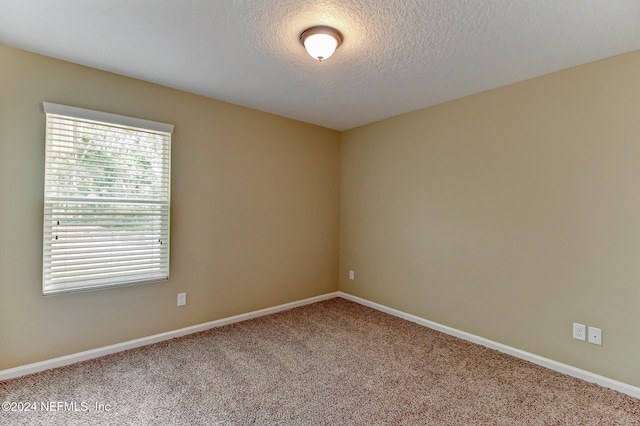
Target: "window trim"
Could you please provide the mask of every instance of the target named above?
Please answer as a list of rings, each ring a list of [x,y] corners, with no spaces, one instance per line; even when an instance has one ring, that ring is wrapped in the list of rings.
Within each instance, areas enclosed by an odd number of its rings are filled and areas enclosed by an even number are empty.
[[[154,121],[121,115],[99,111],[47,102],[43,102],[43,106],[45,114],[51,114],[103,122],[113,124],[168,133],[173,133],[175,125]]]
[[[166,237],[170,238],[171,150],[171,135],[174,129],[173,125],[165,123],[99,111],[47,102],[43,102],[43,107],[47,120],[47,126],[45,132],[45,147],[50,145],[49,115],[66,117],[70,120],[89,120],[98,122],[106,125],[123,126],[137,129],[141,131],[160,132],[168,135],[168,139],[162,144],[168,155],[167,159],[168,167],[166,174],[168,187],[163,186],[168,191],[166,200],[159,201],[159,205],[166,205],[166,223]],[[47,217],[51,218],[46,211],[50,204],[51,197],[47,195],[47,189],[46,185],[44,189],[43,244],[43,268],[42,295],[51,295],[82,291],[91,291],[101,289],[141,284],[160,281],[169,278],[169,262],[170,256],[169,241],[166,242],[166,278],[160,278],[150,277],[131,280],[131,276],[124,276],[122,280],[114,279],[100,279],[92,278],[79,285],[73,285],[73,276],[66,283],[58,284],[51,283],[51,278],[45,270],[47,266],[51,270],[52,249],[51,242],[47,243],[47,238],[51,238],[51,234],[47,234]],[[46,168],[55,163],[49,163],[47,151],[45,152]],[[110,198],[106,197],[105,202],[114,202]],[[47,173],[45,173],[45,186],[47,183]],[[58,196],[62,201],[67,196]]]

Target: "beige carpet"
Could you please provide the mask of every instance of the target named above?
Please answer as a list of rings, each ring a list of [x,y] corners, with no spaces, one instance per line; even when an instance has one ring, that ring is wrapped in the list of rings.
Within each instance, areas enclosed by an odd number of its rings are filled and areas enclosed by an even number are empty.
[[[548,370],[530,363],[458,339],[342,299],[337,298],[284,312],[17,379],[0,382],[0,401],[37,403],[36,412],[0,412],[0,424],[120,425],[125,424],[154,425],[251,425],[635,425],[640,424],[640,400]],[[60,410],[45,412],[40,402]],[[96,409],[96,402],[111,410]]]

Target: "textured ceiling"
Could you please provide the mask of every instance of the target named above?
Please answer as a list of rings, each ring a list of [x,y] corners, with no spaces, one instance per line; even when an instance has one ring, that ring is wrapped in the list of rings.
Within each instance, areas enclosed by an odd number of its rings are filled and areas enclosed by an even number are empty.
[[[1,0],[0,5],[0,43],[261,110],[338,130],[345,130],[399,114],[584,63],[640,49],[640,0],[208,0]],[[319,63],[310,59],[297,39],[305,28],[318,24],[333,25],[344,34],[344,43],[329,60]]]

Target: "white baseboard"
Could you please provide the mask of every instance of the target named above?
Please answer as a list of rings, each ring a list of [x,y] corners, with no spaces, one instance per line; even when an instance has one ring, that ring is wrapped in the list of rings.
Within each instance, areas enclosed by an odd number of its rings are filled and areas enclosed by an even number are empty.
[[[338,296],[383,312],[418,324],[462,339],[477,344],[499,351],[550,369],[555,371],[609,388],[636,398],[640,399],[640,388],[584,370],[546,358],[524,351],[469,333],[450,327],[370,301],[342,292],[338,292]]]
[[[13,368],[0,370],[0,381],[18,377],[91,359],[119,352],[202,331],[267,315],[337,297],[339,292],[335,292],[285,304],[217,320],[180,329],[154,335],[112,345],[81,352]]]
[[[279,312],[337,297],[343,298],[383,312],[418,324],[516,357],[564,374],[603,386],[640,399],[640,388],[524,351],[410,314],[355,296],[341,292],[334,292],[323,295],[217,320],[180,329],[112,345],[94,349],[0,371],[0,381],[59,367],[123,351],[198,332]]]

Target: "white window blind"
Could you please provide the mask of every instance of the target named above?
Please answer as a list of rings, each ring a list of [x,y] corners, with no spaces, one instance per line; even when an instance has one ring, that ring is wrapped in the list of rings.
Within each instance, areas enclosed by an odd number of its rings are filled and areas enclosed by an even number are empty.
[[[45,102],[46,126],[43,262],[43,294],[49,294],[147,282],[168,279],[169,273],[170,164],[172,125]]]

